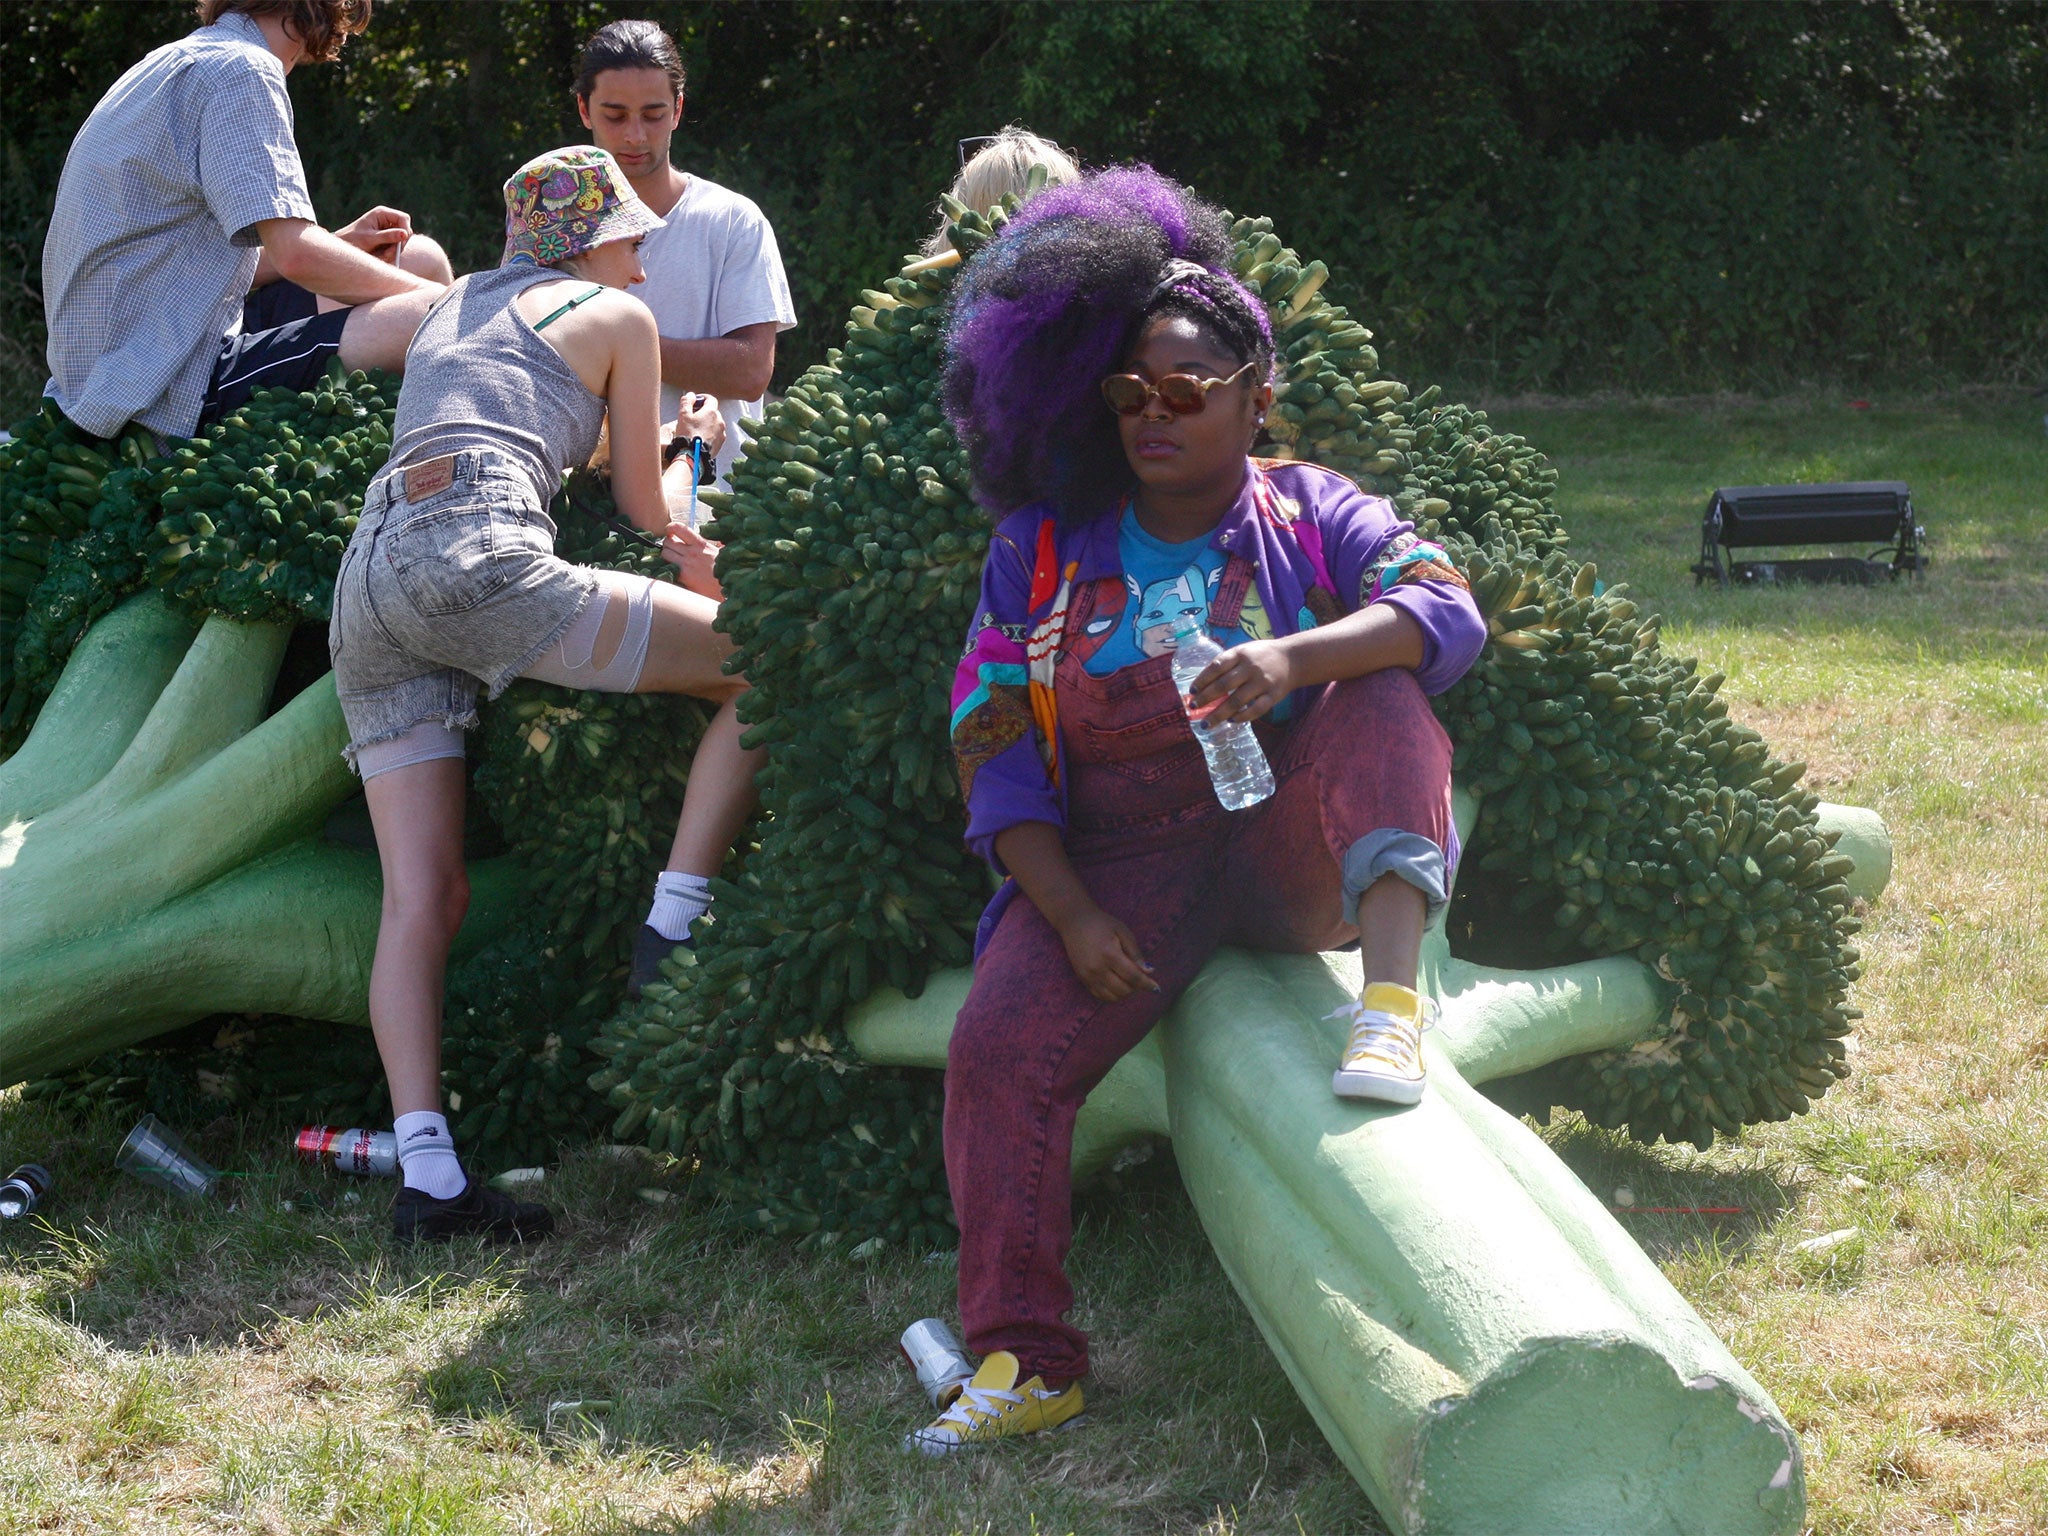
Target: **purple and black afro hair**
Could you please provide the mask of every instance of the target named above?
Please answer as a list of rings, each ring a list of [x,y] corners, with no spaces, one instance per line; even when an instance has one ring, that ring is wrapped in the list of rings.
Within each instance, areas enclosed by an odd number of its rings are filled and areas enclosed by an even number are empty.
[[[1146,320],[1164,313],[1186,314],[1240,362],[1273,363],[1272,332],[1263,305],[1229,274],[1234,247],[1221,212],[1147,166],[1107,169],[1034,196],[960,275],[948,320],[943,388],[946,412],[968,453],[978,499],[999,516],[1033,501],[1049,501],[1066,517],[1088,517],[1116,503],[1133,483],[1114,418],[1099,394],[1099,382],[1123,359]],[[1168,282],[1174,262],[1191,263],[1205,271]]]

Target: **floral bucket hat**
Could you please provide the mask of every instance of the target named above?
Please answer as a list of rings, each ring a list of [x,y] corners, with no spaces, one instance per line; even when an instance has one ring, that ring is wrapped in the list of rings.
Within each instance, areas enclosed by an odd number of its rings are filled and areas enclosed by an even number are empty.
[[[506,242],[501,264],[556,265],[605,243],[634,238],[663,227],[664,222],[636,194],[611,155],[595,146],[578,145],[552,150],[526,163],[505,184]]]

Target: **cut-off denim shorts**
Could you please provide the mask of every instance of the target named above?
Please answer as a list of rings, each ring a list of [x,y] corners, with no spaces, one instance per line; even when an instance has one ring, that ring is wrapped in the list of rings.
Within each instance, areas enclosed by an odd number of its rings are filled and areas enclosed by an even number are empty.
[[[479,687],[495,697],[563,636],[600,587],[597,575],[554,554],[555,529],[531,480],[511,457],[486,449],[467,449],[439,459],[385,471],[371,483],[337,579],[328,639],[338,694],[351,739],[344,753],[353,766],[362,748],[393,739],[426,722],[465,731],[476,724]],[[422,499],[406,500],[408,479]]]

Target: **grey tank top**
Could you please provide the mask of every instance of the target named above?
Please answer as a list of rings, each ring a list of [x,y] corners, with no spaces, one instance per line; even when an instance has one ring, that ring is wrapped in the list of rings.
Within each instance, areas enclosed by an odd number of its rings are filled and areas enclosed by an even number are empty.
[[[515,309],[514,298],[528,287],[568,276],[558,270],[521,264],[471,274],[459,279],[423,320],[410,345],[394,422],[390,468],[465,449],[488,448],[508,453],[531,477],[544,510],[559,490],[564,469],[587,463],[597,445],[607,405]],[[584,283],[564,289],[569,294],[588,291]]]

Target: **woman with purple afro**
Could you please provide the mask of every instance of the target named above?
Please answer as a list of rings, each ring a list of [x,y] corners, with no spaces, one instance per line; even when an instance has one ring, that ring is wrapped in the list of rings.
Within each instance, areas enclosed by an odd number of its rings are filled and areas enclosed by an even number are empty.
[[[1426,701],[1468,669],[1485,641],[1483,621],[1446,552],[1418,539],[1392,506],[1325,468],[1250,456],[1275,390],[1273,337],[1262,305],[1229,275],[1232,244],[1219,212],[1147,168],[1118,168],[1039,194],[960,275],[949,325],[945,400],[996,526],[954,695],[952,734],[972,845],[1007,879],[981,922],[974,981],[950,1042],[944,1136],[949,1184],[961,1230],[959,1298],[966,1340],[983,1364],[958,1398],[908,1445],[931,1455],[1068,1424],[1082,1411],[1087,1339],[1069,1324],[1070,1147],[1078,1106],[1113,1064],[1142,1039],[1220,944],[1303,954],[1359,943],[1365,983],[1334,1084],[1339,1095],[1412,1105],[1424,1090],[1416,975],[1422,931],[1443,907],[1457,852],[1450,811],[1450,745]],[[1171,673],[1175,634],[1193,625],[1225,649],[1194,681],[1187,707],[1211,721],[1253,721],[1278,787],[1249,809],[1222,808]]]

